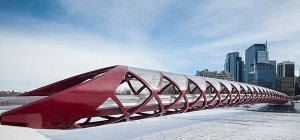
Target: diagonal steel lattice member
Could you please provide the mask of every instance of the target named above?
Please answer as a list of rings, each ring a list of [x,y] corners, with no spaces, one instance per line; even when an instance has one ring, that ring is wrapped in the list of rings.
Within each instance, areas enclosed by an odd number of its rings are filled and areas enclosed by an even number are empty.
[[[265,103],[282,104],[288,102],[288,97],[284,94],[274,90],[254,85],[218,79],[165,72],[137,68],[118,65],[85,73],[59,81],[23,94],[17,97],[0,101],[0,106],[13,105],[16,107],[1,114],[1,124],[5,125],[26,126],[24,127],[55,129],[81,128],[101,125],[120,122],[180,113],[218,107],[245,104]]]

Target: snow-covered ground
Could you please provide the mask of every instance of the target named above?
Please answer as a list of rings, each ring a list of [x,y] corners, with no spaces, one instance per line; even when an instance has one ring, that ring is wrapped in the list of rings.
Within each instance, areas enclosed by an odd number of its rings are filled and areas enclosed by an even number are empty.
[[[90,139],[88,140],[111,139],[133,139],[137,140],[168,139],[179,139],[177,140],[186,139],[283,139],[288,140],[292,139],[296,140],[300,140],[300,114],[294,113],[278,113],[266,112],[246,111],[244,107],[237,107],[231,108],[227,107],[225,108],[219,108],[204,110],[193,112],[174,115],[160,117],[128,122],[113,124],[83,129],[63,130],[54,130],[38,129],[34,131],[38,134],[41,134],[51,140],[83,140]],[[261,105],[250,106],[246,109],[256,109],[266,105]],[[0,139],[8,135],[0,129]]]
[[[47,140],[47,138],[43,135],[37,132],[37,130],[29,128],[23,127],[8,126],[4,125],[0,125],[0,139],[3,140],[36,140]]]

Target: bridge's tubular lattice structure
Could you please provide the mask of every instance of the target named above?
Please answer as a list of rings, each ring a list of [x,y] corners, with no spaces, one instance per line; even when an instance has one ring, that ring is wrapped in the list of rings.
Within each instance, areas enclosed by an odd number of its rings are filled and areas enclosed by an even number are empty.
[[[81,74],[37,89],[26,93],[16,98],[0,102],[0,105],[6,105],[10,102],[18,102],[20,105],[13,109],[1,114],[1,123],[5,125],[13,125],[30,127],[35,128],[59,128],[63,129],[70,128],[82,128],[120,122],[180,113],[218,107],[239,105],[244,104],[266,103],[281,104],[288,102],[288,97],[284,94],[274,90],[254,85],[206,77],[194,76],[143,69],[118,65],[97,70]],[[26,99],[26,103],[22,102]]]

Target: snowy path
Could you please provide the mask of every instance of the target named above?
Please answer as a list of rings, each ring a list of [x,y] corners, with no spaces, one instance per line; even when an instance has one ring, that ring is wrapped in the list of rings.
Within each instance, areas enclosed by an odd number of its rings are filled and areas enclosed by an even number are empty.
[[[145,139],[145,140],[156,139],[228,139],[293,139],[300,139],[300,133],[298,132],[300,129],[300,114],[288,113],[266,113],[250,111],[238,110],[235,108],[215,108],[217,109],[204,110],[200,111],[167,116],[122,123],[108,125],[82,129],[68,130],[38,130],[38,132],[44,135],[49,139],[58,140],[79,140],[87,139],[91,140],[108,139],[136,139],[140,140]]]
[[[204,123],[199,123],[194,125],[177,128],[170,130],[148,135],[135,138],[136,139],[143,139],[145,140],[158,138],[163,139],[200,139],[198,138],[205,139],[284,139],[286,140],[291,139],[298,140],[300,139],[300,135],[298,130],[300,130],[300,114],[292,114],[270,113],[263,113],[253,112],[253,114],[241,115],[234,117],[227,117],[222,120],[212,121]]]

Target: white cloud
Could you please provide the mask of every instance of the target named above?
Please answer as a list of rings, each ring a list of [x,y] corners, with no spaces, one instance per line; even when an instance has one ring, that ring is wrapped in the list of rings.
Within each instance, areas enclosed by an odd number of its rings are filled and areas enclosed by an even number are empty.
[[[62,36],[58,35],[57,37],[49,36],[35,36],[17,33],[0,33],[0,41],[2,46],[0,53],[0,61],[1,67],[0,72],[1,82],[0,89],[13,90],[11,89],[20,90],[30,90],[73,75],[100,68],[118,64],[155,69],[170,70],[163,62],[164,56],[149,48],[144,44],[138,44],[144,46],[137,46],[137,44],[121,44],[114,42],[110,42],[101,40],[88,35],[79,34],[81,35],[68,36],[68,38],[61,38]],[[8,85],[14,83],[14,82],[19,84]],[[24,88],[20,88],[19,86],[24,86]],[[78,39],[73,41],[72,39]]]
[[[80,17],[81,19],[86,20],[92,25],[103,32],[112,37],[123,38],[131,40],[138,40],[145,41],[142,39],[146,39],[148,35],[148,31],[152,29],[155,22],[159,20],[159,16],[165,7],[169,5],[173,1],[166,0],[162,1],[158,0],[144,1],[137,0],[125,1],[118,1],[114,0],[106,1],[102,1],[94,0],[87,2],[84,0],[72,1],[74,0],[67,0],[61,2],[62,7],[66,9],[69,16],[72,17]],[[140,38],[144,36],[144,38]]]

